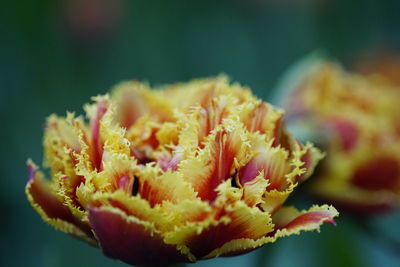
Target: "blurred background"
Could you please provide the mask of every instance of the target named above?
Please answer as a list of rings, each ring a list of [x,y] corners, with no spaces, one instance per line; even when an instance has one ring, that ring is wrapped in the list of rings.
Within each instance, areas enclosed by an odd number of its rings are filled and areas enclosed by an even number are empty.
[[[331,56],[349,66],[368,53],[386,47],[396,49],[400,43],[400,2],[377,0],[265,0],[198,1],[56,0],[25,1],[3,1],[0,10],[0,108],[1,122],[0,141],[2,152],[0,163],[0,207],[1,211],[0,230],[0,266],[36,266],[40,267],[85,266],[111,267],[128,265],[104,257],[99,250],[53,229],[44,223],[29,205],[24,194],[26,175],[25,160],[30,157],[39,164],[43,156],[41,140],[45,118],[53,112],[63,116],[67,110],[82,114],[82,106],[94,95],[106,93],[114,84],[122,80],[135,79],[148,81],[155,86],[166,83],[226,73],[234,80],[251,87],[256,95],[268,101],[272,100],[275,85],[284,71],[296,60],[317,49],[323,49]],[[211,260],[197,263],[192,266],[400,266],[400,247],[393,247],[381,237],[381,232],[400,241],[399,213],[373,219],[380,232],[367,234],[354,219],[344,216],[337,219],[337,227],[324,225],[319,233],[313,232],[285,238],[247,255],[234,258]],[[300,199],[297,206],[306,207],[311,204]]]

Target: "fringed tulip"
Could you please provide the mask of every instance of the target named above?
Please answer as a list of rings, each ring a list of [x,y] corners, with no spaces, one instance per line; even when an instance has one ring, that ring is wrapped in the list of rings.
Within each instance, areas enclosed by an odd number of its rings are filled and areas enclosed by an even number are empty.
[[[111,95],[94,97],[94,103],[84,106],[90,123],[70,113],[64,118],[53,115],[48,118],[45,128],[44,144],[45,152],[45,166],[49,167],[52,179],[48,182],[33,163],[29,161],[29,178],[26,188],[26,193],[31,204],[47,223],[62,231],[100,247],[107,256],[133,265],[162,266],[179,262],[189,262],[221,256],[230,256],[242,254],[283,237],[305,230],[316,230],[325,222],[331,222],[338,213],[332,206],[313,206],[309,211],[299,211],[292,207],[283,207],[284,202],[299,183],[309,177],[321,156],[320,152],[310,144],[303,145],[289,134],[282,123],[282,111],[254,97],[250,91],[237,84],[229,84],[225,76],[166,86],[158,90],[152,90],[145,84],[137,82],[124,82],[115,87]]]
[[[327,152],[327,156],[318,168],[310,186],[313,193],[326,200],[353,213],[372,214],[382,211],[387,211],[399,206],[400,202],[400,107],[399,103],[400,95],[400,89],[390,86],[388,82],[377,76],[368,77],[356,74],[346,73],[339,65],[332,63],[319,61],[305,69],[302,75],[298,76],[291,93],[284,105],[287,109],[289,126],[302,130],[305,135],[312,136],[317,143]]]

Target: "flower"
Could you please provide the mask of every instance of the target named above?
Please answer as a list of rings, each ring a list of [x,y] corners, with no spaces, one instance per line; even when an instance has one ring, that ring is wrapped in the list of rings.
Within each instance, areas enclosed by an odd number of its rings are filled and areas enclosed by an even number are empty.
[[[298,129],[302,129],[305,135],[311,135],[327,152],[327,156],[321,164],[311,186],[311,191],[322,198],[353,213],[372,214],[382,211],[390,210],[398,206],[400,202],[400,107],[398,103],[400,96],[400,89],[391,86],[379,77],[369,77],[345,72],[339,65],[332,63],[319,61],[306,69],[295,84],[293,92],[284,106],[288,107],[289,125]]]
[[[188,262],[220,256],[230,256],[242,254],[287,235],[296,234],[303,230],[316,230],[325,222],[331,222],[338,213],[332,206],[313,206],[309,211],[299,211],[292,207],[282,206],[297,184],[309,177],[322,154],[310,144],[302,145],[286,131],[282,123],[282,111],[254,97],[249,90],[237,84],[229,84],[224,76],[215,78],[197,80],[184,84],[173,84],[157,90],[152,90],[145,84],[133,81],[119,84],[110,96],[99,96],[94,98],[94,104],[84,106],[90,122],[88,126],[82,117],[69,113],[63,118],[52,115],[47,120],[44,139],[45,165],[51,169],[52,181],[47,181],[32,162],[28,161],[29,175],[26,191],[29,201],[46,222],[58,229],[100,247],[106,255],[133,265],[164,265],[179,262]]]
[[[383,82],[389,83],[395,86],[400,86],[400,76],[398,75],[400,68],[400,54],[398,50],[386,45],[381,47],[378,49],[370,49],[369,53],[355,62],[354,67],[355,71],[367,76],[375,76],[376,79],[382,79],[382,83]]]

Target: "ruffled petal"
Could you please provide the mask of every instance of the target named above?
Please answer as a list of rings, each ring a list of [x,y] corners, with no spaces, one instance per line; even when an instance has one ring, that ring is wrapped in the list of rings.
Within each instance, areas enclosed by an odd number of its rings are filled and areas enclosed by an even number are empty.
[[[188,258],[183,255],[177,250],[176,246],[165,244],[162,237],[152,223],[143,221],[133,216],[129,216],[120,209],[108,206],[103,206],[99,207],[89,207],[89,222],[97,238],[104,253],[109,257],[121,260],[131,265],[150,266],[165,266],[172,263],[179,262],[187,262]]]
[[[186,199],[188,200],[196,198],[196,193],[190,183],[186,181],[181,173],[173,172],[169,170],[164,173],[159,168],[155,168],[149,165],[138,173],[138,177],[140,185],[139,193],[141,197],[145,199],[149,202],[151,206],[158,204],[160,204],[164,201],[168,201],[173,203],[177,203],[181,201]]]
[[[117,85],[114,90],[113,95],[116,101],[117,111],[116,118],[120,125],[128,129],[141,117],[149,112],[148,104],[146,100],[150,94],[149,88],[143,84],[136,81],[129,82],[124,82]]]
[[[259,204],[263,211],[270,213],[271,215],[281,208],[281,207],[286,200],[293,191],[296,186],[296,184],[290,184],[284,191],[272,190],[266,192],[263,196],[263,202]]]
[[[84,181],[84,177],[78,175],[75,168],[75,164],[77,163],[76,153],[78,153],[82,150],[82,146],[80,142],[80,133],[76,130],[87,131],[83,126],[82,118],[74,118],[73,113],[68,113],[66,118],[60,118],[54,115],[52,115],[48,118],[46,123],[44,140],[45,154],[45,165],[51,168],[51,176],[56,177],[58,182],[53,184],[54,188],[53,190],[57,192],[60,198],[64,200],[64,204],[68,207],[74,215],[82,219],[83,219],[85,215],[83,207],[76,199],[75,193],[78,186]]]
[[[28,199],[32,206],[41,216],[44,221],[56,228],[56,229],[72,235],[93,245],[97,245],[89,226],[86,222],[84,222],[74,215],[66,205],[64,205],[63,201],[57,194],[52,187],[50,183],[45,180],[42,173],[38,171],[36,166],[32,162],[28,161],[28,181],[25,190]]]
[[[299,211],[293,207],[282,207],[273,217],[273,221],[276,227],[277,231],[276,235],[281,236],[289,235],[298,233],[303,230],[318,230],[323,223],[328,222],[335,225],[334,219],[332,219],[340,214],[337,211],[334,207],[326,205],[321,206],[314,206],[307,211]]]
[[[264,236],[257,239],[247,238],[234,239],[226,243],[221,247],[211,252],[206,258],[220,256],[234,256],[249,252],[267,243],[274,243],[277,239],[294,234],[298,234],[302,231],[310,231],[317,230],[326,222],[334,224],[333,218],[338,215],[338,212],[332,207],[326,205],[320,207],[314,206],[308,211],[299,212],[295,208],[287,207],[282,208],[272,219],[273,223],[275,223],[275,229]]]
[[[186,179],[190,182],[200,198],[212,202],[217,196],[216,190],[218,186],[232,176],[234,170],[244,165],[253,154],[248,143],[248,137],[243,130],[242,124],[238,121],[232,120],[225,120],[223,127],[214,130],[212,135],[208,136],[205,147],[195,156],[181,162],[180,167],[181,172]]]
[[[303,173],[298,175],[295,179],[294,182],[296,182],[301,183],[312,175],[317,165],[320,161],[322,159],[325,157],[325,153],[323,153],[318,149],[314,147],[311,143],[307,143],[305,146],[301,145],[303,151],[305,151],[300,160],[304,164],[300,166],[304,171]]]
[[[216,256],[214,251],[221,247],[226,243],[236,239],[258,239],[273,231],[273,225],[270,215],[255,207],[250,207],[240,199],[241,194],[239,189],[231,187],[229,181],[218,186],[218,197],[215,203],[216,206],[210,215],[201,221],[196,221],[190,222],[182,226],[176,228],[174,231],[166,233],[166,242],[173,244],[180,244],[187,248],[196,259],[202,259]]]
[[[100,171],[102,167],[101,164],[103,153],[103,149],[104,141],[101,134],[101,121],[103,117],[106,113],[108,109],[109,103],[108,97],[97,97],[93,99],[96,101],[96,105],[92,105],[92,110],[88,109],[87,110],[89,116],[91,121],[90,123],[91,125],[91,154],[92,158],[93,168]]]
[[[171,120],[173,116],[173,108],[169,102],[164,100],[160,91],[154,91],[146,84],[135,81],[130,81],[126,82],[119,83],[113,90],[112,97],[117,108],[116,113],[116,120],[118,124],[127,129],[131,128],[142,116],[149,116],[156,121],[162,122]]]
[[[257,177],[262,170],[265,177],[269,182],[268,188],[271,190],[274,189],[282,189],[286,184],[286,180],[285,176],[290,169],[288,165],[288,152],[282,148],[278,147],[272,147],[271,141],[269,144],[259,139],[259,143],[254,145],[253,150],[256,151],[256,156],[239,171],[239,179],[241,184],[244,184],[252,180]]]
[[[264,203],[264,199],[263,198],[268,186],[268,180],[265,180],[263,170],[256,178],[250,181],[245,183],[243,186],[243,198],[246,203],[251,207],[259,205]]]

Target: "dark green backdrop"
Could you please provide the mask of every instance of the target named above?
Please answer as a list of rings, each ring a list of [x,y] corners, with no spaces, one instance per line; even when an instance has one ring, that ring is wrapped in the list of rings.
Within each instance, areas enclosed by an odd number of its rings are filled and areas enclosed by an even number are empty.
[[[122,80],[135,79],[147,80],[154,85],[225,73],[234,80],[252,87],[256,95],[266,100],[272,99],[274,85],[282,73],[295,60],[317,49],[325,49],[329,54],[345,63],[351,62],[368,49],[383,45],[396,46],[400,40],[400,2],[377,0],[270,0],[194,1],[64,0],[17,0],[3,2],[0,6],[0,113],[1,117],[0,136],[1,151],[0,170],[0,266],[36,266],[40,267],[83,266],[109,267],[127,265],[106,258],[97,250],[47,226],[30,207],[23,192],[26,179],[25,160],[30,157],[40,164],[43,156],[41,140],[45,117],[54,112],[63,115],[66,110],[82,113],[82,106],[91,96],[106,92],[114,84]],[[283,239],[246,256],[200,262],[194,266],[297,266],[311,267],[325,266],[400,266],[399,251],[389,250],[385,243],[375,235],[365,234],[354,220],[342,215],[337,221],[338,226],[324,225],[320,234],[308,233]],[[379,229],[400,239],[398,223],[399,214],[374,220]]]

